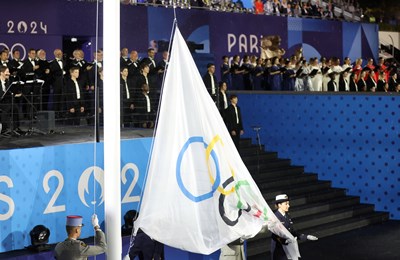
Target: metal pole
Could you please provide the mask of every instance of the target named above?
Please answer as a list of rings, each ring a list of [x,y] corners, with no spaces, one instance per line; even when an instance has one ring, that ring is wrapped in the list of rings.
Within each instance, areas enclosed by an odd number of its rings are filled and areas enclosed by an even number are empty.
[[[103,35],[104,57],[104,98],[104,128],[104,177],[105,189],[104,193],[105,199],[105,218],[107,242],[108,246],[107,259],[115,260],[122,258],[121,220],[121,199],[120,166],[121,162],[120,153],[120,99],[119,76],[120,21],[120,1],[112,0],[103,0]]]

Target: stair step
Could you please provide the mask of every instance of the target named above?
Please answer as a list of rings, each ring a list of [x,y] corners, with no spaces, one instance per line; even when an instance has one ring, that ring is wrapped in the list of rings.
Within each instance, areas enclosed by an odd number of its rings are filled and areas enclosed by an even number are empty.
[[[309,184],[305,184],[297,187],[296,186],[288,185],[283,185],[279,187],[277,187],[272,190],[264,189],[262,188],[262,184],[258,184],[258,186],[263,194],[264,198],[268,201],[273,201],[276,195],[281,194],[287,194],[291,196],[292,196],[314,192],[331,188],[331,181],[320,180]]]
[[[301,218],[296,218],[295,221],[296,225],[296,229],[300,230],[304,230],[308,228],[311,228],[315,226],[326,224],[348,218],[359,216],[363,214],[367,214],[373,212],[375,206],[368,204],[359,204],[355,205],[330,211],[319,214],[309,215],[311,216],[305,216]]]
[[[346,197],[335,198],[329,201],[300,205],[302,206],[294,207],[290,208],[290,216],[295,219],[301,217],[306,216],[311,214],[315,214],[323,212],[328,212],[328,211],[340,208],[349,206],[353,206],[359,204],[359,197],[355,197],[345,196]]]
[[[278,154],[275,152],[261,152],[258,157],[253,155],[242,155],[241,157],[243,161],[246,165],[249,164],[249,165],[252,163],[257,163],[258,159],[261,162],[272,160],[277,160],[278,158]]]
[[[270,152],[260,151],[259,147],[251,143],[251,139],[242,139],[240,153],[243,161],[247,167],[262,193],[265,200],[274,208],[273,203],[277,194],[287,194],[290,198],[290,214],[294,222],[294,228],[300,233],[315,235],[320,238],[360,228],[371,224],[380,223],[389,219],[389,214],[385,212],[374,212],[374,205],[368,204],[360,204],[360,198],[355,196],[346,196],[346,189],[340,188],[332,188],[330,180],[318,180],[318,174],[312,173],[304,173],[304,166],[291,166],[291,159],[281,159],[276,152]],[[258,260],[266,258],[270,250],[270,238],[271,234],[268,230],[264,230],[248,241],[247,246],[247,254],[249,258],[256,255]]]
[[[320,191],[319,191],[312,193],[297,195],[293,196],[289,195],[290,199],[290,204],[292,207],[295,206],[312,203],[322,201],[326,201],[335,198],[342,197],[346,195],[345,191],[347,191],[345,189],[335,188],[329,188],[331,189],[327,189]],[[273,200],[273,198],[270,199]]]
[[[252,174],[253,178],[258,178],[256,179],[262,181],[260,180],[267,179],[265,180],[276,178],[281,178],[287,176],[293,176],[298,175],[304,173],[304,167],[298,166],[286,166],[288,167],[283,167],[276,169],[265,169],[259,173],[257,174]]]
[[[318,175],[314,174],[315,175],[300,173],[302,174],[296,174],[296,175],[295,179],[292,175],[280,177],[279,178],[273,177],[266,175],[261,176],[257,175],[252,175],[255,181],[264,189],[268,189],[272,190],[276,187],[294,185],[300,185],[306,183],[310,183],[318,181]]]
[[[239,152],[241,156],[256,155],[262,153],[264,153],[264,145],[261,146],[261,152],[260,149],[258,146],[251,145],[253,146],[250,146],[240,147]]]
[[[256,146],[252,144],[252,139],[250,138],[241,138],[239,144],[241,148],[243,147],[254,146]]]
[[[259,165],[255,162],[251,163],[247,163],[246,166],[249,171],[249,172],[254,173],[261,172],[265,170],[280,168],[286,167],[290,166],[291,162],[291,160],[287,159],[276,159],[272,160],[267,160],[261,161],[260,159]]]
[[[302,232],[315,235],[320,238],[345,232],[356,229],[373,224],[378,223],[384,222],[389,220],[389,213],[385,212],[379,212],[375,211],[367,214],[362,215],[351,218],[344,219],[334,222],[302,230]]]

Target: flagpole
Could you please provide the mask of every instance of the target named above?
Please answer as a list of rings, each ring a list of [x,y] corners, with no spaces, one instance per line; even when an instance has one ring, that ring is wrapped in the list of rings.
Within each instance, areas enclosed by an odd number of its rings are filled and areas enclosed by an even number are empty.
[[[110,0],[104,0],[103,5],[103,33],[104,55],[104,152],[104,167],[105,173],[104,178],[105,188],[104,192],[106,233],[108,246],[107,255],[107,259],[121,259],[122,251],[121,224],[121,197],[120,174],[120,100],[119,75],[120,21],[120,1]]]

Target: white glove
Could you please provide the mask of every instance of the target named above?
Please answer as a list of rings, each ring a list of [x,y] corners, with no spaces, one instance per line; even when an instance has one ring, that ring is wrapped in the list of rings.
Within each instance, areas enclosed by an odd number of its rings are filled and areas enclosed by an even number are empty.
[[[95,226],[99,227],[99,222],[98,218],[96,214],[93,214],[92,217],[92,223],[93,227],[97,227]]]
[[[294,239],[286,239],[285,242],[287,244],[294,243],[297,239],[297,237],[294,237]]]
[[[315,241],[319,239],[315,236],[311,235],[307,235],[307,240]]]
[[[123,260],[130,260],[130,259],[129,255],[125,255],[123,258]]]

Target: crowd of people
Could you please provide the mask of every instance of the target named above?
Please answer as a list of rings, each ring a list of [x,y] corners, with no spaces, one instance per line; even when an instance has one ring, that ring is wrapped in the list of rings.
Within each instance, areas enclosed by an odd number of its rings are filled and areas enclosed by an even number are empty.
[[[96,115],[100,115],[98,120],[102,123],[103,105],[103,53],[101,49],[95,51],[92,62],[85,60],[84,52],[79,49],[73,51],[71,58],[65,58],[62,49],[54,49],[54,59],[48,61],[44,49],[30,49],[28,53],[28,59],[20,60],[20,50],[14,50],[12,54],[6,48],[0,52],[0,119],[2,135],[20,135],[25,133],[20,128],[20,121],[25,119],[31,121],[35,119],[38,111],[54,111],[57,122],[69,125],[94,124]],[[121,119],[122,127],[135,126],[149,128],[154,127],[155,112],[157,108],[162,78],[168,59],[168,52],[163,52],[163,59],[158,62],[154,61],[155,53],[154,49],[148,49],[148,57],[138,60],[138,51],[132,50],[129,54],[127,48],[122,48],[121,53],[121,76],[120,80],[121,98]]]
[[[54,49],[54,59],[48,61],[44,49],[29,49],[28,58],[22,61],[18,49],[10,53],[6,48],[0,52],[0,117],[3,133],[9,134],[22,132],[19,128],[21,119],[33,120],[39,110],[54,111],[57,121],[69,125],[94,124],[96,115],[100,115],[98,120],[102,123],[103,103],[103,54],[102,49],[96,50],[90,62],[85,60],[84,52],[79,49],[73,51],[72,57],[65,59],[61,49]],[[241,58],[238,54],[232,57],[223,56],[220,67],[220,80],[215,75],[215,64],[209,64],[207,73],[203,76],[204,82],[220,111],[226,110],[231,103],[226,90],[321,91],[400,92],[400,84],[397,80],[398,71],[396,64],[388,63],[381,57],[376,65],[373,59],[368,59],[365,67],[361,58],[353,63],[347,56],[342,63],[339,58],[311,58],[307,61],[303,56],[302,51],[298,50],[295,54],[288,58],[282,58],[281,51],[271,58],[245,55]],[[154,48],[148,48],[147,57],[139,60],[138,51],[122,47],[120,61],[121,74],[120,81],[121,105],[121,127],[134,127],[153,128],[163,76],[168,64],[169,53],[164,51],[160,60],[155,60],[156,54]]]
[[[259,57],[246,55],[242,57],[236,55],[230,58],[223,55],[220,67],[220,79],[227,84],[228,89],[239,90],[305,91],[337,91],[368,92],[400,92],[400,81],[397,81],[398,73],[398,68],[395,62],[388,62],[381,57],[376,65],[373,59],[369,58],[363,67],[363,59],[359,58],[353,63],[350,58],[346,57],[342,63],[338,57],[332,57],[328,59],[323,57],[319,59],[315,57],[311,58],[307,61],[302,55],[302,51],[298,51],[289,58],[279,58],[279,56],[263,59]]]
[[[349,18],[359,17],[361,14],[361,10],[357,1],[353,0],[335,0],[331,1],[315,0],[253,0],[253,6],[251,7],[245,5],[242,0],[168,0],[122,0],[122,4],[137,4],[175,6],[183,8],[195,7],[218,11],[248,13],[283,16],[300,17],[326,18],[328,19],[343,18],[345,10],[350,14]],[[335,6],[337,8],[335,14]]]

